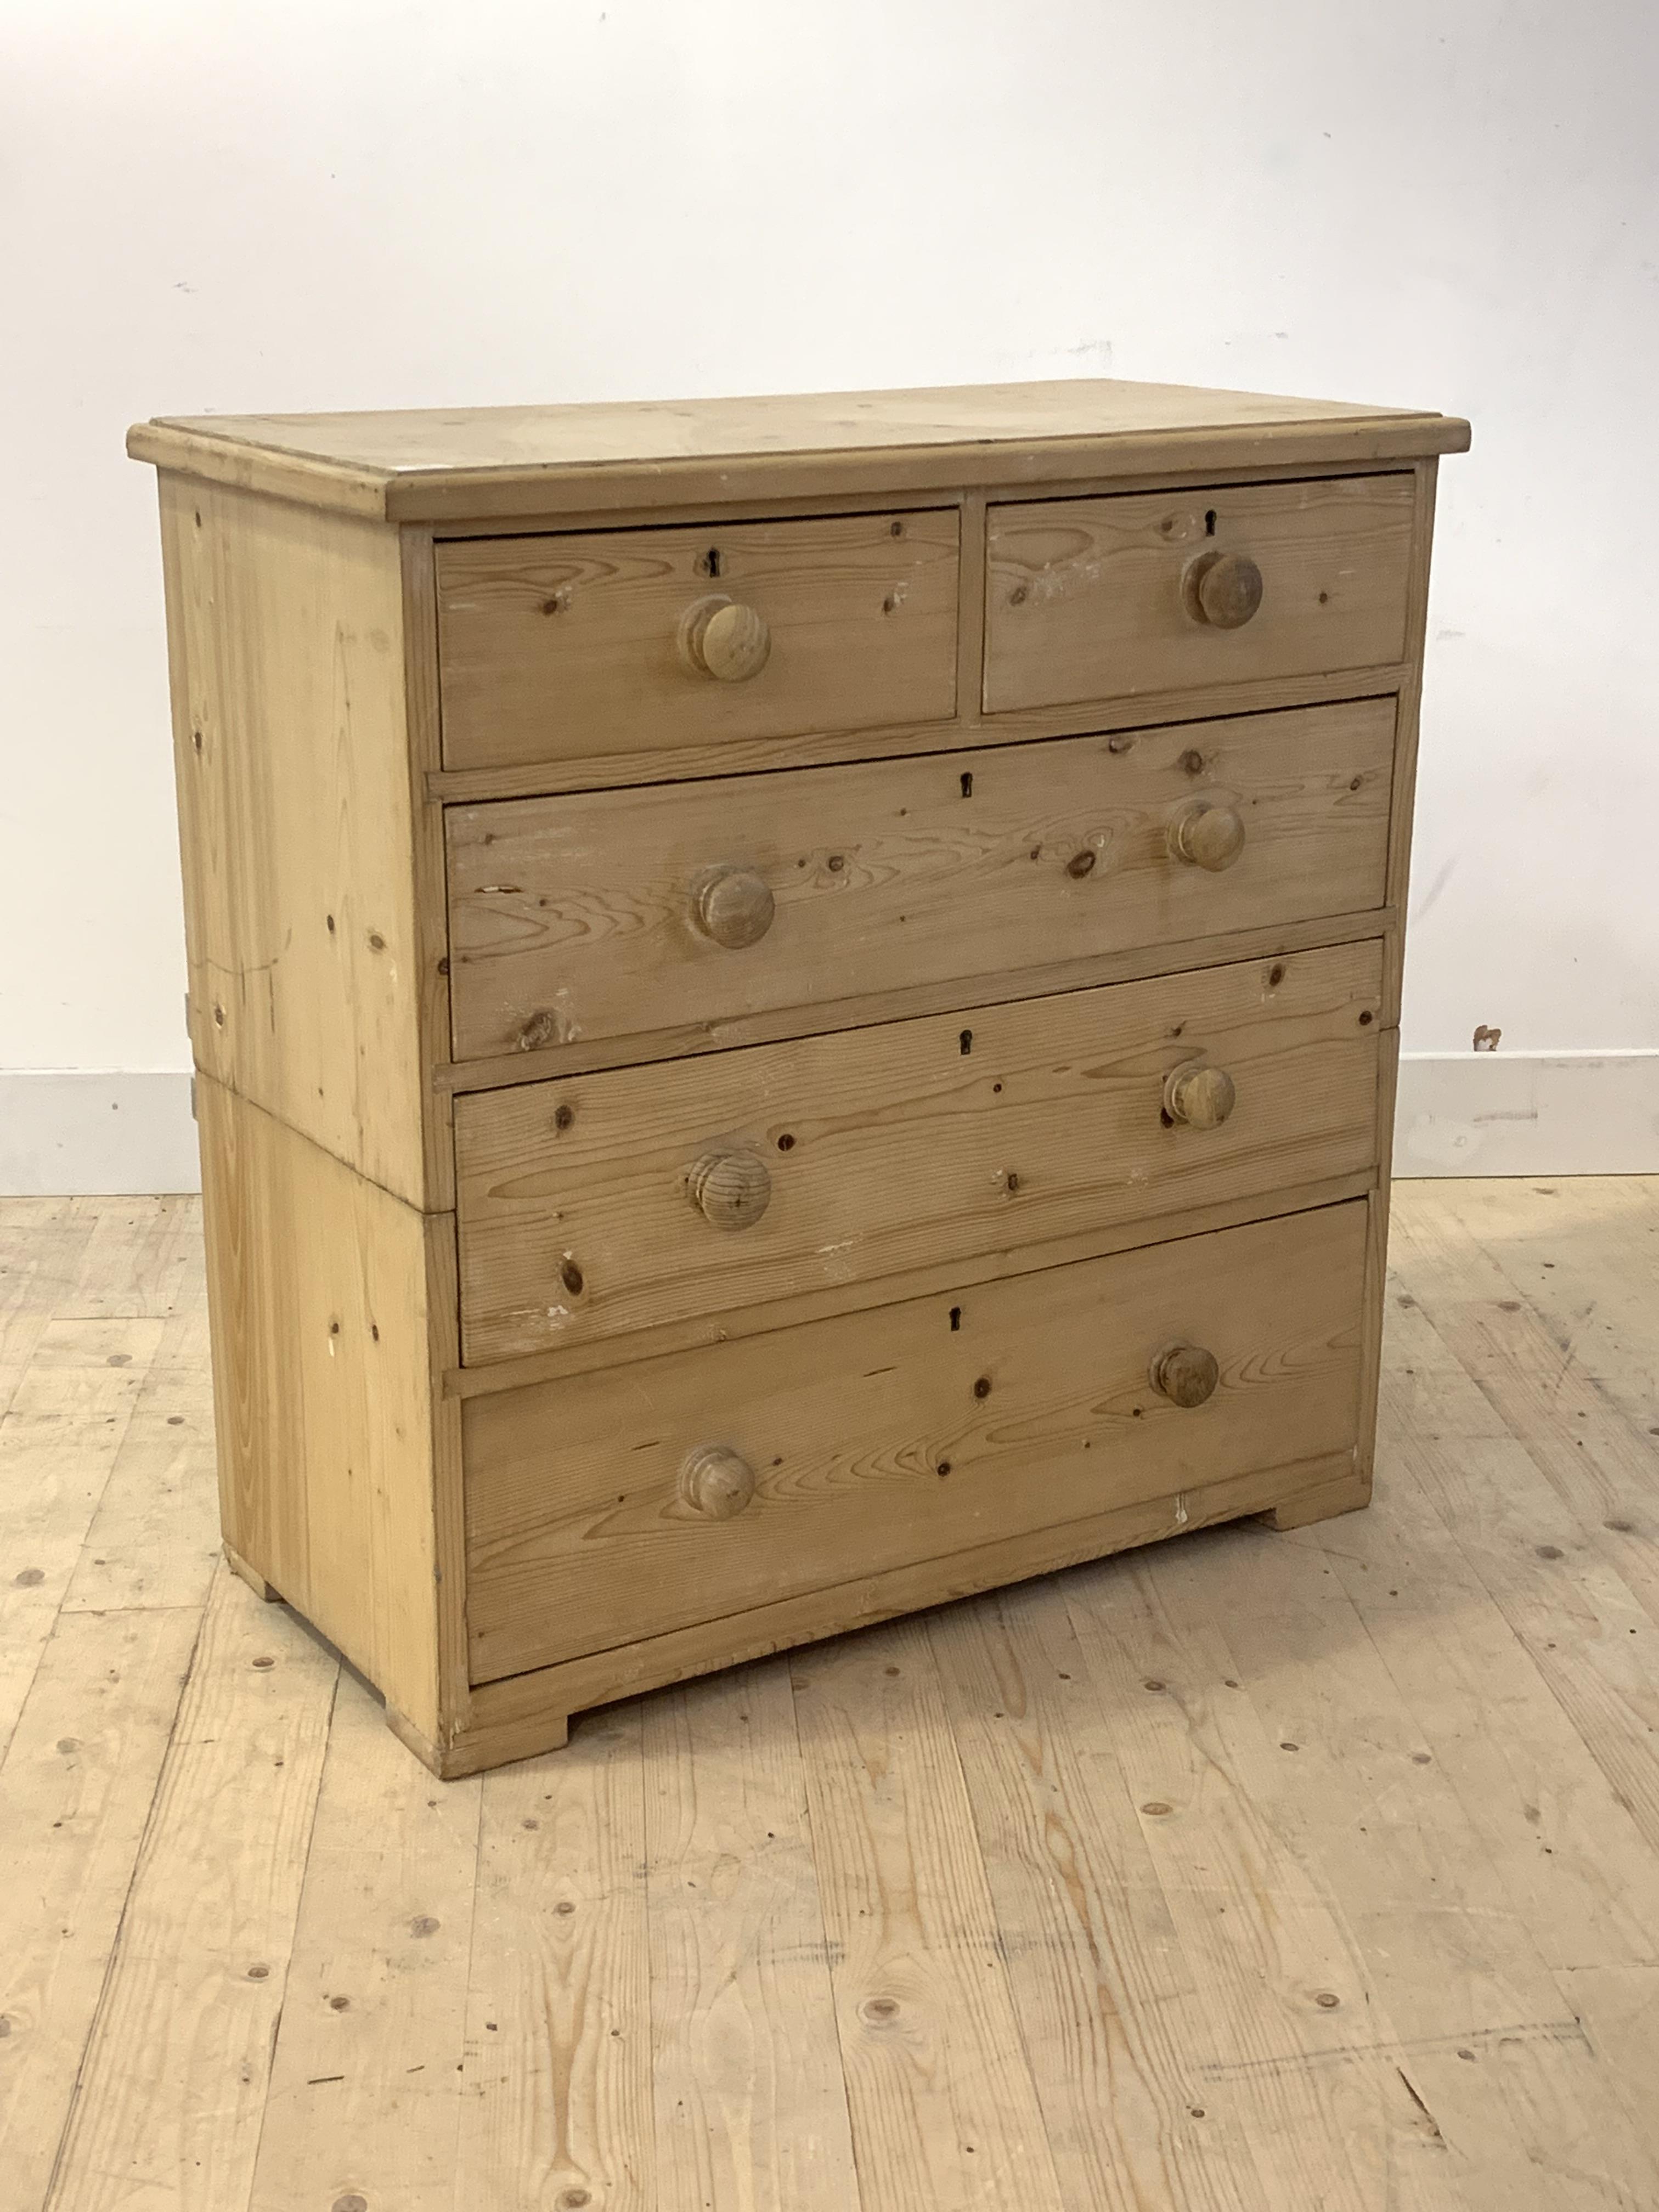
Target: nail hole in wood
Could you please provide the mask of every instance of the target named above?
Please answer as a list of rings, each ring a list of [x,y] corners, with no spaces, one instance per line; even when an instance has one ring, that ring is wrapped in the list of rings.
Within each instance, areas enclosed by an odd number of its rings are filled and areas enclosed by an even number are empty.
[[[976,1379],[973,1386],[974,1395],[977,1399],[983,1400],[991,1394],[992,1384],[989,1377],[981,1376]]]
[[[781,1152],[787,1152],[793,1149],[796,1140],[791,1133],[784,1133],[777,1139],[777,1149]]]
[[[580,1295],[584,1287],[584,1276],[580,1267],[572,1259],[567,1259],[562,1264],[561,1269],[561,1279],[566,1291],[572,1296]]]

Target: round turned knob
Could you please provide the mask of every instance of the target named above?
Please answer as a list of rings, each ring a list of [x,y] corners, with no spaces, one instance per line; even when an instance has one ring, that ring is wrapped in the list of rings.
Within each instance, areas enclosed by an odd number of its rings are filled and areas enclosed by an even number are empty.
[[[764,1161],[747,1150],[712,1151],[702,1156],[687,1173],[686,1186],[690,1197],[712,1224],[722,1230],[735,1231],[751,1225],[766,1212],[771,1192],[771,1179]]]
[[[1237,629],[1249,622],[1259,610],[1263,594],[1263,580],[1257,564],[1247,554],[1212,550],[1191,563],[1183,578],[1184,599],[1188,612],[1194,620],[1224,629]]]
[[[1232,1079],[1225,1070],[1200,1062],[1188,1062],[1171,1072],[1164,1081],[1164,1108],[1172,1120],[1203,1131],[1216,1128],[1228,1119],[1237,1103],[1237,1091]]]
[[[713,1519],[727,1519],[742,1511],[751,1502],[756,1488],[756,1476],[750,1465],[735,1450],[721,1445],[706,1445],[691,1451],[681,1467],[678,1493],[684,1503],[698,1513]]]
[[[731,950],[753,945],[766,934],[775,917],[775,896],[764,879],[752,871],[734,866],[715,870],[699,884],[693,896],[693,915],[700,931],[717,944]]]
[[[1169,849],[1176,858],[1212,872],[1221,872],[1232,866],[1243,852],[1246,832],[1243,819],[1233,808],[1196,800],[1181,810],[1170,823],[1168,833]]]
[[[1218,1363],[1209,1351],[1188,1343],[1176,1343],[1156,1353],[1149,1364],[1149,1377],[1153,1388],[1177,1407],[1190,1409],[1204,1403],[1214,1392],[1219,1378]]]
[[[721,594],[712,594],[696,602],[681,618],[678,645],[683,662],[693,672],[731,684],[756,677],[766,664],[770,650],[770,630],[763,617],[754,609]]]

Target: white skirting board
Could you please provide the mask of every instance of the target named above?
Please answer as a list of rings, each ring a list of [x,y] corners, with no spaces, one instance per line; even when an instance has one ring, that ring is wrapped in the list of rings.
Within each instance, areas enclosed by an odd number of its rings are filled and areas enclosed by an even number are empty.
[[[179,1072],[0,1071],[0,1195],[179,1194],[199,1190],[200,1176],[196,1127],[191,1111],[191,1075]]]
[[[1393,1158],[1395,1177],[1541,1176],[1659,1173],[1659,1049],[1537,1054],[1486,1052],[1442,1055],[1401,1054]]]
[[[1659,1051],[1611,1051],[1538,1055],[1516,1054],[1401,1054],[1394,1170],[1397,1176],[1554,1176],[1659,1172]],[[0,1195],[180,1193],[199,1189],[199,1167],[188,1075],[179,1072],[0,1071]]]

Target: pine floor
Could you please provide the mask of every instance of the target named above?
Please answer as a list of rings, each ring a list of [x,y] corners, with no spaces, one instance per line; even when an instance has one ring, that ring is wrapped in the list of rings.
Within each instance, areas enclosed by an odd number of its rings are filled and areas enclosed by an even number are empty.
[[[263,1607],[217,1560],[199,1217],[194,1200],[10,1200],[0,1215],[0,2212],[1032,2212],[1659,2206],[1659,1179],[1415,1184],[1397,1192],[1377,1501],[1370,1511],[1279,1537],[1252,1524],[1206,1533],[587,1717],[565,1752],[462,1784],[435,1784],[386,1729],[374,1695],[284,1608]]]

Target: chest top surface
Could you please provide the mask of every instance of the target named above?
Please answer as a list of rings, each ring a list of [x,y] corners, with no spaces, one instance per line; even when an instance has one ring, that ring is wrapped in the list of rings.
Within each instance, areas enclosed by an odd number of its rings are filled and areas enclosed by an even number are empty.
[[[157,418],[129,432],[128,452],[161,468],[394,522],[581,512],[611,505],[728,501],[884,489],[923,491],[1108,477],[1154,467],[1175,471],[1374,463],[1463,449],[1468,425],[1439,413],[1116,380],[1088,380],[829,394],[381,411]]]

